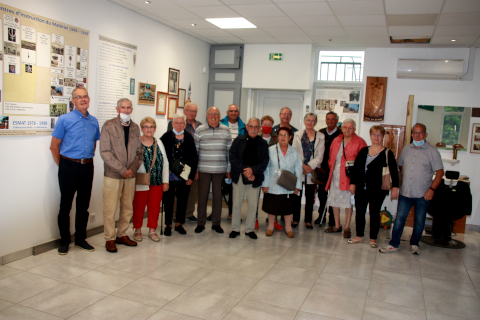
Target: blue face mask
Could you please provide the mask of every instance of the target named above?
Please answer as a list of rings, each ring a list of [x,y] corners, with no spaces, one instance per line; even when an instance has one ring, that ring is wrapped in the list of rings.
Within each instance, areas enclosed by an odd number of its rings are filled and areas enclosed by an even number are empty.
[[[183,130],[180,132],[178,132],[174,129],[172,129],[173,131],[176,135],[180,135],[184,133],[184,130]]]
[[[420,147],[424,145],[425,141],[424,139],[420,141],[413,140],[413,143],[415,147]]]

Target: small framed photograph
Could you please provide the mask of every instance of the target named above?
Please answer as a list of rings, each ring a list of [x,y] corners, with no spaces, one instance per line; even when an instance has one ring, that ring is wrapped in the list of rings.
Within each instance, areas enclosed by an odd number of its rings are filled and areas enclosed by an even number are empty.
[[[159,115],[165,115],[166,113],[167,94],[168,93],[161,92],[157,92],[157,97],[156,114]]]
[[[173,116],[176,114],[178,105],[178,97],[176,97],[168,96],[168,112],[167,119],[173,119]]]
[[[472,136],[471,140],[470,153],[475,153],[480,154],[480,123],[474,123],[472,127]]]
[[[154,106],[155,104],[155,98],[156,86],[157,85],[140,82],[139,81],[138,100],[138,104]]]
[[[179,97],[178,106],[176,107],[180,108],[184,108],[185,105],[186,91],[185,89],[179,89]]]
[[[176,69],[170,68],[169,69],[168,89],[168,95],[178,96],[179,94],[179,85],[180,71]]]

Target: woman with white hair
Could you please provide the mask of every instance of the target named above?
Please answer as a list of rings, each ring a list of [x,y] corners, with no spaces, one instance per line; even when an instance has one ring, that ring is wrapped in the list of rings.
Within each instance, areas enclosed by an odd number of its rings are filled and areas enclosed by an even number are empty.
[[[328,164],[330,169],[329,178],[325,190],[329,190],[328,200],[326,205],[332,207],[335,220],[335,226],[327,228],[325,232],[329,233],[338,232],[342,232],[342,227],[340,221],[340,207],[345,209],[346,220],[344,232],[344,238],[351,238],[350,224],[352,213],[351,195],[355,193],[354,188],[350,186],[350,179],[352,175],[354,162],[361,149],[367,146],[366,142],[355,133],[356,127],[356,122],[352,119],[345,119],[342,124],[342,134],[335,138],[331,144]]]

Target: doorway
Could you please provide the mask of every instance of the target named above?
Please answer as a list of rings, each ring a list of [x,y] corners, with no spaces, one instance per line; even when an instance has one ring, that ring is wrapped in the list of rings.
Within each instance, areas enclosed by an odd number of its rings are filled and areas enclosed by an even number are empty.
[[[292,111],[292,116],[290,124],[299,130],[303,128],[303,114],[304,116],[303,108],[304,94],[303,92],[285,91],[258,91],[257,100],[256,116],[260,119],[266,115],[270,115],[275,121],[274,125],[280,124],[279,114],[281,109],[288,106]]]

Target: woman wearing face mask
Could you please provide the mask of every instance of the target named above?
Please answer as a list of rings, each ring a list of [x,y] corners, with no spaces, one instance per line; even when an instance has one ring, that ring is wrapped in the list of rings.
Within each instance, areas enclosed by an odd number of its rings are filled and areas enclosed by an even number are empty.
[[[173,116],[172,126],[172,130],[166,132],[160,139],[165,147],[169,163],[173,165],[176,159],[181,159],[183,163],[189,166],[191,170],[188,177],[180,177],[171,172],[169,174],[169,181],[170,189],[164,194],[165,216],[165,226],[164,235],[171,236],[173,211],[175,196],[177,200],[175,225],[175,230],[184,236],[186,232],[182,225],[185,223],[185,213],[191,185],[195,177],[197,170],[197,154],[194,139],[189,133],[184,131],[186,124],[186,115],[178,113]]]

